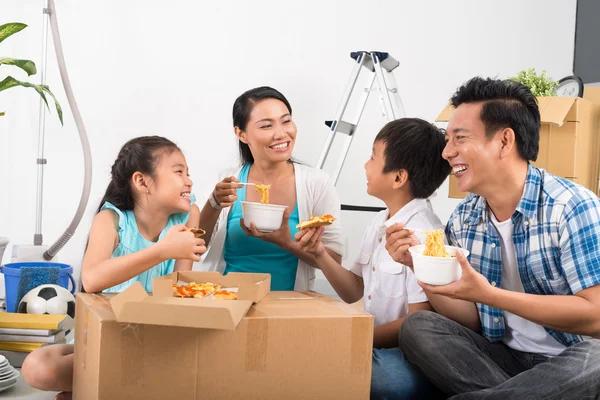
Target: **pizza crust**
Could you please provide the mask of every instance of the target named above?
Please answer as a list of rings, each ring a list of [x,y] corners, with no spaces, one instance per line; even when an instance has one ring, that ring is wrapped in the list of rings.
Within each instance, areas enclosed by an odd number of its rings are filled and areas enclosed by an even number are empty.
[[[199,228],[188,228],[187,231],[189,231],[193,233],[195,237],[195,238],[199,238],[205,234],[206,233],[203,229]]]
[[[296,227],[301,230],[303,229],[307,229],[330,225],[335,221],[334,217],[328,214],[326,214],[320,217],[311,216],[310,220],[301,221]]]
[[[212,298],[218,300],[237,300],[237,292],[225,290],[219,290],[214,294]]]

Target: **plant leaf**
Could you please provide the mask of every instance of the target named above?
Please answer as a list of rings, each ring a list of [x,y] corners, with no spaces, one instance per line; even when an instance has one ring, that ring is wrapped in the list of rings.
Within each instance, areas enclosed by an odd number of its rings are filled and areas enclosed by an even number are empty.
[[[13,22],[14,23],[8,23],[0,26],[0,43],[5,39],[14,34],[22,30],[27,26],[26,24]]]
[[[42,86],[44,91],[49,94],[52,98],[54,102],[55,106],[61,125],[64,125],[62,108],[56,98],[54,94],[49,90],[48,86]]]
[[[528,87],[534,96],[551,96],[555,95],[557,82],[548,77],[544,69],[540,75],[538,75],[533,67],[529,69],[520,71],[517,75],[509,79],[520,83]]]
[[[8,89],[12,87],[18,86],[18,81],[15,79],[9,76],[4,79],[4,80],[0,82],[0,91],[2,91]]]
[[[34,62],[29,60],[24,60],[5,57],[6,58],[0,58],[0,65],[13,65],[20,68],[28,74],[28,76],[35,75],[37,72],[37,70]]]
[[[7,89],[18,86],[25,87],[33,88],[42,98],[49,110],[49,107],[45,93],[47,93],[53,98],[55,105],[61,124],[63,124],[63,120],[62,109],[55,97],[48,87],[44,85],[40,85],[32,83],[17,80],[10,76],[9,76],[0,82],[0,92]]]
[[[4,116],[5,114],[5,112],[0,112],[0,116]]]

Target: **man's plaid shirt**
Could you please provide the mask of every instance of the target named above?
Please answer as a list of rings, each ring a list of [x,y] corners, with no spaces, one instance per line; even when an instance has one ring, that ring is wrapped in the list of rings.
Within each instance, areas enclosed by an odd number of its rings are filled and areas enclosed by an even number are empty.
[[[521,280],[526,293],[542,295],[571,295],[600,283],[600,201],[594,193],[576,184],[529,165],[522,199],[512,217],[513,229],[513,238]],[[491,285],[502,287],[502,269],[501,242],[497,232],[491,221],[485,199],[477,195],[471,194],[462,201],[451,216],[446,227],[446,233],[449,244],[468,249],[470,253],[469,260],[474,269],[486,277]],[[491,341],[501,340],[506,332],[502,310],[477,303],[483,335]],[[549,333],[562,344],[570,346],[583,340],[583,336],[545,328]]]

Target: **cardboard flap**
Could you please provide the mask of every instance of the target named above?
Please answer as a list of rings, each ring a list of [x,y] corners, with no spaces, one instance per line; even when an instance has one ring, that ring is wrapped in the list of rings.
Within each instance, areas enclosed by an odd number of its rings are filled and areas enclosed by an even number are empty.
[[[271,278],[270,274],[258,274],[236,273],[230,273],[222,277],[221,282],[224,286],[231,287],[238,287],[238,300],[251,300],[257,303],[263,299],[270,291],[270,284]]]
[[[537,97],[541,118],[541,123],[550,123],[559,126],[563,124],[567,115],[573,106],[577,98],[571,97]]]
[[[122,313],[126,303],[131,302],[140,302],[147,298],[148,296],[147,292],[144,289],[140,282],[135,282],[133,285],[126,289],[122,292],[110,299],[110,303],[117,320],[119,319],[119,315]]]
[[[130,298],[120,302],[118,312],[115,308],[116,322],[180,327],[201,328],[222,329],[231,330],[235,329],[252,305],[252,301],[226,301],[200,302],[196,299],[160,297],[147,296],[142,300]]]
[[[451,116],[454,111],[454,109],[453,105],[449,103],[440,113],[436,119],[434,120],[437,122],[448,122]]]

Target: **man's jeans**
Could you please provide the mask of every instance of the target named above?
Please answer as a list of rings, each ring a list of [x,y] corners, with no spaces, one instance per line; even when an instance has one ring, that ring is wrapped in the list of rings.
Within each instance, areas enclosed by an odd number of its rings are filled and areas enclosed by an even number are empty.
[[[400,348],[411,363],[415,365],[435,386],[454,399],[496,399],[500,400],[519,399],[600,399],[600,341],[592,339],[571,346],[557,356],[550,358],[539,355],[521,352],[509,348],[501,342],[490,343],[487,339],[454,321],[433,312],[423,311],[411,315],[404,321],[400,335]]]
[[[422,373],[418,370],[408,361],[400,350],[396,349],[373,349],[373,360],[371,390],[371,400],[393,400],[423,399],[432,400],[446,398],[426,379]]]

